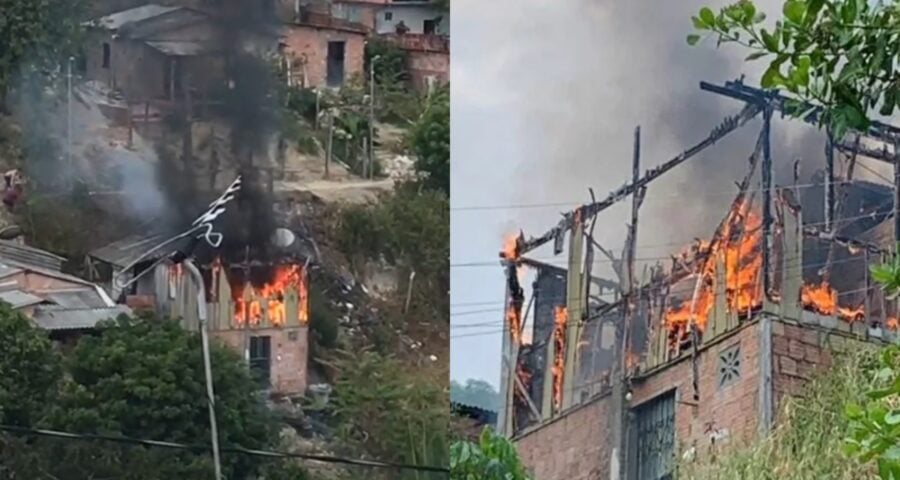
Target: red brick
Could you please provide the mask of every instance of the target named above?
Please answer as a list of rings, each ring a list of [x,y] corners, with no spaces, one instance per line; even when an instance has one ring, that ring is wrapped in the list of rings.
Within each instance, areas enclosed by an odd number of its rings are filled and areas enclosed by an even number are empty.
[[[798,363],[792,358],[784,356],[779,357],[780,372],[787,375],[797,375],[798,371]]]
[[[795,339],[791,339],[789,342],[789,356],[797,360],[802,360],[805,355],[805,348],[803,344],[799,340]]]

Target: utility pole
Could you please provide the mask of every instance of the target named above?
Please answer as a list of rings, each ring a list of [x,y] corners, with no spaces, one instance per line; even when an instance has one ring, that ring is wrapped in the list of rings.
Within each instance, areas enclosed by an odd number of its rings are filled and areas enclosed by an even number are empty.
[[[72,162],[72,156],[71,152],[72,148],[72,71],[72,64],[75,58],[70,56],[67,63],[67,137],[66,160],[70,178],[74,178],[74,174]]]
[[[375,64],[381,58],[378,54],[370,60],[370,71],[369,120],[368,171],[369,178],[374,178],[374,125],[375,117],[374,113],[375,95]]]
[[[217,430],[214,395],[209,348],[208,327],[204,281],[200,272],[191,259],[185,259],[183,263],[188,271],[197,289],[198,315],[201,337],[204,367],[211,432],[212,450],[216,480],[223,480],[221,469]]]

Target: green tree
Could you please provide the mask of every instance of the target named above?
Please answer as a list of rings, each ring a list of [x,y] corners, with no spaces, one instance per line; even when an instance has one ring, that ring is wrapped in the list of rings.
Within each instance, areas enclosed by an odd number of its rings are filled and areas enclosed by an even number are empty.
[[[496,411],[499,405],[499,394],[495,388],[489,383],[483,380],[477,379],[467,379],[464,385],[452,380],[450,393],[452,401],[485,409]]]
[[[742,0],[716,12],[705,6],[692,20],[697,33],[690,34],[687,39],[690,44],[696,44],[704,33],[716,38],[717,45],[733,43],[739,44],[750,50],[747,60],[769,57],[770,62],[760,81],[763,88],[784,88],[794,101],[790,113],[800,115],[813,106],[824,109],[820,119],[839,139],[848,128],[861,129],[867,127],[874,114],[891,115],[900,105],[900,57],[900,10],[896,1],[872,2],[865,0],[789,0],[784,3],[783,17],[770,28],[766,28],[766,15],[758,10],[752,0]]]
[[[52,426],[61,430],[85,433],[103,433],[203,445],[209,445],[209,427],[204,374],[199,335],[185,330],[175,321],[123,317],[102,326],[101,335],[82,338],[66,361],[69,380],[63,390],[60,401],[49,421]],[[229,348],[214,342],[211,347],[219,441],[223,445],[239,445],[247,448],[264,449],[272,446],[275,440],[272,418],[256,393],[256,387],[244,362]],[[170,473],[174,476],[207,474],[212,469],[207,453],[154,451],[157,472]],[[245,478],[258,468],[259,460],[243,455],[223,455],[223,469],[228,478]],[[123,450],[130,458],[138,449]]]
[[[450,480],[529,480],[530,478],[520,460],[513,444],[505,438],[495,433],[489,428],[484,428],[478,443],[463,441],[454,442],[450,449]]]
[[[421,375],[418,368],[409,367],[395,359],[365,349],[355,353],[339,352],[332,364],[339,373],[335,382],[336,412],[343,437],[360,449],[378,458],[399,463],[436,466],[448,464],[449,409],[446,390]],[[420,479],[429,478],[408,470],[401,475],[392,471],[387,478],[396,479],[401,478]]]
[[[450,181],[450,108],[449,87],[444,87],[433,93],[422,115],[413,128],[411,140],[412,149],[416,155],[416,170],[425,175],[424,184],[429,188],[441,191],[449,195]]]
[[[21,314],[13,311],[7,303],[0,303],[0,352],[4,352],[0,357],[0,423],[4,424],[30,427],[39,423],[46,412],[48,406],[54,399],[62,372],[60,359],[45,332],[36,328]]]
[[[47,0],[38,2],[30,0],[3,0],[0,4],[3,19],[0,23],[0,70],[0,99],[4,96],[12,78],[28,63],[37,69],[46,71],[65,62],[67,57],[77,54],[82,32],[81,23],[85,19],[86,5],[85,0]]]
[[[385,196],[379,204],[345,207],[339,215],[336,236],[340,250],[349,256],[357,264],[363,260],[377,260],[382,258],[408,272],[415,270],[413,308],[420,308],[423,318],[447,318],[449,307],[449,202],[447,196],[441,191],[424,190],[414,183],[405,183],[397,186],[395,191]]]

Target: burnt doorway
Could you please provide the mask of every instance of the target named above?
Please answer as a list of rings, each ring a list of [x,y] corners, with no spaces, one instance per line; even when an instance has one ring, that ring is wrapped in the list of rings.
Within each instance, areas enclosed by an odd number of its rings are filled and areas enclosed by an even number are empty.
[[[342,85],[344,81],[345,42],[340,41],[328,42],[327,57],[327,77],[326,82],[329,87],[338,87]]]
[[[634,480],[670,480],[674,479],[675,411],[675,391],[673,390],[637,407],[632,413],[631,420],[630,456],[633,460],[630,478]]]

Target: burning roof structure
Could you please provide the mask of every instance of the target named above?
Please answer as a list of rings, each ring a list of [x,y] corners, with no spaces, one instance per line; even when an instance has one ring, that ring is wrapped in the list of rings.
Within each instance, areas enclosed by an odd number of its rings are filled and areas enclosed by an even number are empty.
[[[823,170],[801,188],[797,165],[792,183],[776,185],[769,141],[773,114],[786,111],[785,99],[776,92],[757,90],[737,81],[719,85],[701,83],[701,89],[744,102],[744,109],[712,130],[704,140],[655,168],[642,173],[639,168],[639,129],[635,139],[635,155],[632,181],[602,199],[585,204],[564,215],[559,224],[539,236],[512,235],[503,242],[500,255],[507,279],[501,396],[504,403],[498,418],[499,428],[511,437],[532,431],[600,395],[612,395],[612,445],[626,445],[628,400],[632,383],[657,375],[673,364],[691,360],[694,371],[672,381],[671,388],[686,384],[691,395],[679,395],[679,401],[700,408],[705,399],[698,367],[701,350],[736,335],[745,325],[758,324],[759,334],[752,365],[760,372],[772,371],[772,320],[813,330],[841,332],[871,341],[892,337],[899,321],[896,302],[886,299],[868,274],[870,265],[884,261],[900,237],[900,222],[892,221],[899,206],[894,202],[900,183],[892,187],[853,179],[857,156],[894,162],[894,143],[900,140],[900,129],[875,122],[867,132],[850,132],[846,138],[828,138]],[[674,254],[669,262],[638,265],[635,255],[639,208],[650,183],[760,115],[763,123],[744,176],[716,229]],[[612,205],[631,196],[632,214],[623,255],[616,260],[593,239],[594,218]],[[774,402],[771,376],[761,375],[754,404],[759,408],[759,426],[771,425]],[[529,259],[529,252],[552,242],[554,255],[567,254],[566,269]],[[591,272],[596,250],[612,259],[617,281],[599,279]],[[522,284],[523,268],[535,272],[529,299]],[[843,154],[846,166],[843,179],[836,175],[835,157]],[[814,108],[798,120],[815,123],[818,112]]]

